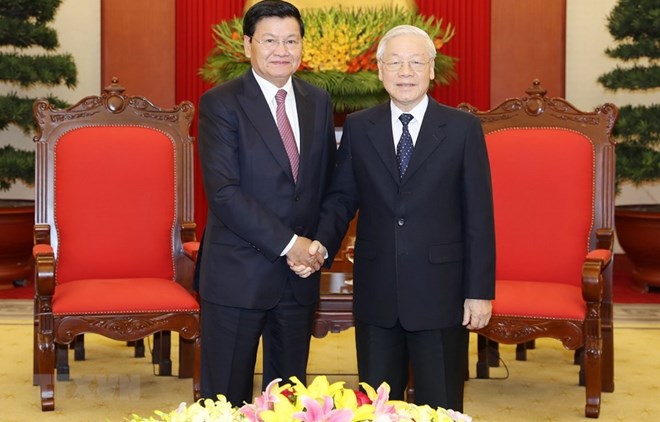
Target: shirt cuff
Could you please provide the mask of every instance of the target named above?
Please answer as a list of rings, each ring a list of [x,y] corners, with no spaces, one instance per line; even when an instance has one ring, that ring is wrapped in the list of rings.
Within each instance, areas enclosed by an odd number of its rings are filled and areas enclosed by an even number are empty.
[[[295,243],[298,238],[299,237],[295,234],[294,234],[290,241],[286,246],[282,252],[281,252],[280,256],[284,256],[288,253]]]

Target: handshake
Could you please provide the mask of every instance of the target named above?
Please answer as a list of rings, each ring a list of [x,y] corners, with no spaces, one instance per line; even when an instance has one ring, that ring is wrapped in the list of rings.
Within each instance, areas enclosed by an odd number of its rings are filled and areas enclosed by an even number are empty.
[[[299,236],[291,248],[286,255],[288,264],[291,270],[297,274],[300,278],[306,278],[321,268],[325,260],[326,252],[326,248],[318,241]]]

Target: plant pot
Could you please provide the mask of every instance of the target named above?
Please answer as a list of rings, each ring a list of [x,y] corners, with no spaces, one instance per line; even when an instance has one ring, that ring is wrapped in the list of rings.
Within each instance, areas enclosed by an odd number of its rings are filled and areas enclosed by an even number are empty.
[[[0,289],[8,289],[26,281],[33,270],[32,248],[33,242],[34,210],[34,200],[18,200],[0,199],[0,255]]]
[[[621,205],[615,207],[615,221],[617,240],[633,265],[632,278],[634,287],[641,292],[648,293],[650,286],[660,287],[660,204],[651,204],[647,205]]]

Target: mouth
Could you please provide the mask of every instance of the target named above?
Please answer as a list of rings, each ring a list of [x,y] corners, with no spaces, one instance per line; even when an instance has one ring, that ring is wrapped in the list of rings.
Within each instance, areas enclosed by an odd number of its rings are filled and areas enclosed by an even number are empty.
[[[411,88],[416,86],[418,84],[412,83],[398,83],[396,84],[398,87],[405,88]]]

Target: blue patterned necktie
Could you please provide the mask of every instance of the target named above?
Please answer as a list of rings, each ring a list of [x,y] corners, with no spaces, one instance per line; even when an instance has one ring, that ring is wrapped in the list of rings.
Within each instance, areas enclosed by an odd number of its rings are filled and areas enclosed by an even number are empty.
[[[397,145],[397,157],[400,179],[402,179],[407,169],[414,149],[411,135],[408,129],[408,125],[413,118],[411,114],[405,113],[398,116],[403,125],[403,129],[401,137]]]

